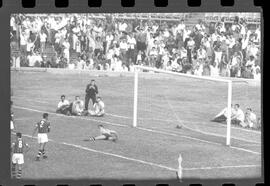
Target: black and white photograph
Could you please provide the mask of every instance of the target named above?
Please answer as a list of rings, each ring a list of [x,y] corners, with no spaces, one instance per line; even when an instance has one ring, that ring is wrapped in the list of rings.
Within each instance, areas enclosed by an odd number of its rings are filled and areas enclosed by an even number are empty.
[[[254,179],[262,177],[262,95],[261,90],[262,46],[261,13],[249,12],[184,12],[182,13],[16,13],[10,14],[10,137],[10,176],[11,180],[92,179],[130,179],[134,180],[167,179],[183,182],[187,179]]]

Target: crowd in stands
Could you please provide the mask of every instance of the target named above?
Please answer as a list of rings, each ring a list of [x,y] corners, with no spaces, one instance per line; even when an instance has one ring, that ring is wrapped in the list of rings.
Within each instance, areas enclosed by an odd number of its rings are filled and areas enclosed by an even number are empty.
[[[134,19],[116,19],[113,15],[105,14],[105,16],[100,18],[92,17],[86,14],[56,14],[47,16],[37,15],[33,15],[13,14],[10,21],[11,49],[18,52],[11,52],[11,65],[24,66],[49,67],[74,69],[118,71],[133,71],[133,65],[143,65],[157,68],[167,70],[204,76],[217,76],[238,77],[256,79],[260,79],[261,31],[259,25],[250,25],[242,18],[236,16],[233,23],[226,23],[223,18],[217,23],[209,23],[201,19],[193,26],[186,26],[184,17],[174,21],[144,20],[134,17]]]

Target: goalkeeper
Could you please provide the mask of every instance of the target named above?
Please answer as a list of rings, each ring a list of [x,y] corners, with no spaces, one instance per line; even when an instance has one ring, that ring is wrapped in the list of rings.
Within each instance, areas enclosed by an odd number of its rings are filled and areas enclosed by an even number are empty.
[[[89,137],[91,138],[84,141],[88,141],[103,140],[113,140],[111,141],[116,142],[118,140],[118,136],[116,131],[108,129],[107,129],[102,125],[98,125],[98,127],[100,131],[100,135],[95,137]]]

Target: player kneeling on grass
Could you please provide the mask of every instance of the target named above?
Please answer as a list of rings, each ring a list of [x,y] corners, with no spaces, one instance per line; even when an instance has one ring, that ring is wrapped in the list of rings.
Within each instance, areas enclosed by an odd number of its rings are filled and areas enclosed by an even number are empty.
[[[47,157],[45,154],[45,146],[48,141],[48,137],[47,133],[51,132],[50,131],[50,123],[48,119],[48,113],[44,113],[43,115],[43,119],[41,120],[37,123],[33,132],[32,139],[36,131],[38,131],[38,136],[39,151],[36,157],[36,161],[39,161],[42,154],[42,156],[45,160]]]
[[[100,131],[100,135],[96,137],[90,137],[90,139],[86,141],[88,141],[103,140],[111,140],[115,142],[118,140],[118,136],[116,131],[108,129],[107,129],[102,125],[98,125],[98,127]]]
[[[12,146],[11,146],[13,154],[12,157],[12,178],[15,178],[20,179],[22,174],[22,166],[24,163],[24,150],[25,148],[29,148],[29,145],[27,143],[26,144],[22,138],[22,134],[18,132],[17,134],[16,132],[16,139],[14,143],[12,143]],[[18,169],[16,172],[16,168]]]
[[[100,117],[104,116],[105,112],[104,107],[105,109],[105,105],[104,103],[101,99],[101,97],[97,97],[96,103],[94,104],[93,109],[94,110],[89,110],[88,112],[90,116],[95,116]]]
[[[81,100],[79,96],[76,96],[75,99],[76,100],[72,102],[72,106],[71,113],[72,115],[81,116],[84,110],[84,104],[82,100]]]

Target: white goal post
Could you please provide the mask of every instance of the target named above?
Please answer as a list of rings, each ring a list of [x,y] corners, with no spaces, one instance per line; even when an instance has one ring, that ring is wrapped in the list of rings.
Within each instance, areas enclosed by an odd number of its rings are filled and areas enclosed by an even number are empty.
[[[186,77],[198,79],[211,81],[215,81],[227,83],[228,87],[227,100],[228,116],[226,117],[231,118],[231,113],[232,93],[232,81],[230,80],[216,78],[212,77],[202,76],[198,76],[189,74],[185,74],[176,72],[162,70],[154,68],[136,65],[134,67],[134,96],[133,115],[133,127],[137,127],[137,116],[138,104],[137,106],[138,100],[138,83],[139,71],[137,70],[144,70],[156,72],[173,75],[182,77]],[[230,145],[231,143],[231,120],[229,119],[227,119],[227,123],[226,140],[226,145]]]

